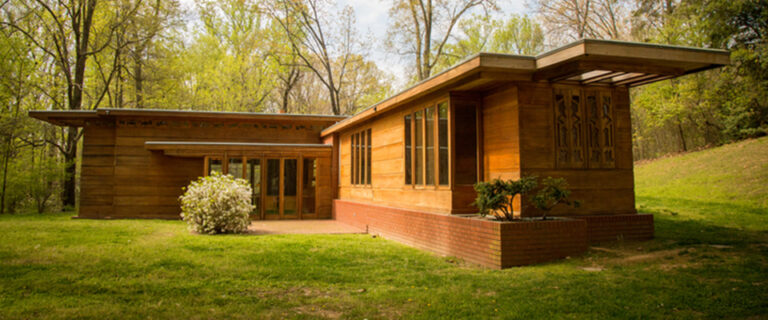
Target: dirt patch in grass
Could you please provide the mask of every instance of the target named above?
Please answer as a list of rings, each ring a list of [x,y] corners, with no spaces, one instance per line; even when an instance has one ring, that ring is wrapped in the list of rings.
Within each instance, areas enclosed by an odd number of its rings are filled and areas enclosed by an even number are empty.
[[[342,313],[338,311],[331,310],[321,307],[311,306],[305,305],[292,309],[297,314],[302,314],[320,317],[330,319],[337,319],[341,317]]]

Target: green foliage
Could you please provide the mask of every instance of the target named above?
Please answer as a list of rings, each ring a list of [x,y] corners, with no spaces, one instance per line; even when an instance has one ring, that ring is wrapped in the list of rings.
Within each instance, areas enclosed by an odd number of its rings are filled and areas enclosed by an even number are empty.
[[[537,177],[524,177],[519,180],[509,180],[495,179],[489,182],[478,182],[473,186],[477,194],[475,201],[471,204],[479,209],[482,217],[492,213],[496,218],[511,221],[515,219],[513,208],[514,199],[519,195],[524,195],[537,186]]]
[[[32,202],[37,213],[42,213],[52,206],[56,195],[60,192],[60,184],[65,178],[65,168],[68,164],[53,157],[47,157],[43,156],[36,159],[28,169],[26,182],[25,186],[26,194]]]
[[[571,205],[577,208],[580,206],[580,202],[568,200],[571,192],[565,178],[556,178],[548,177],[542,180],[542,186],[538,191],[531,199],[532,204],[538,209],[544,211],[543,219],[546,219],[547,213],[556,206],[560,204]]]
[[[638,26],[644,28],[641,40],[660,43],[729,49],[733,64],[720,69],[687,76],[634,89],[632,93],[633,138],[635,159],[642,159],[656,157],[669,152],[685,151],[768,134],[768,55],[768,0],[707,1],[697,0],[680,2],[662,10],[654,10],[650,2],[644,2],[635,13]]]
[[[533,19],[525,15],[513,14],[503,19],[493,19],[488,15],[475,14],[462,20],[458,24],[458,31],[454,41],[445,45],[445,53],[436,66],[436,71],[448,68],[468,56],[481,52],[504,53],[524,55],[535,55],[544,50],[544,34],[540,25]]]
[[[201,177],[196,181],[191,182],[180,199],[182,212],[181,217],[187,223],[190,230],[196,232],[204,234],[233,233],[241,233],[245,231],[250,223],[249,216],[254,207],[251,203],[251,197],[252,189],[246,180],[214,172],[211,176]]]

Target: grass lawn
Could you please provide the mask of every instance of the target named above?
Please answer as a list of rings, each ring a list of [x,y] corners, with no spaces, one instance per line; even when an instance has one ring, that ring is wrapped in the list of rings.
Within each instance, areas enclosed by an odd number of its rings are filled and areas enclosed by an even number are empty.
[[[182,222],[126,220],[113,221],[71,220],[72,213],[61,214],[0,216],[0,318],[381,318],[595,318],[768,318],[768,139],[764,138],[642,164],[636,169],[637,203],[641,211],[655,214],[657,234],[654,241],[616,244],[591,248],[588,254],[554,263],[496,271],[476,267],[366,235],[329,235],[201,236],[189,234]]]

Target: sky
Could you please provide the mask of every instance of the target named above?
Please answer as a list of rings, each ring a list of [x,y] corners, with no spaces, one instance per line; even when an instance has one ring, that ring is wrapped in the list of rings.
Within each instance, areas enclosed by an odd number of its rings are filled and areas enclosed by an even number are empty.
[[[348,5],[354,9],[356,15],[358,31],[363,34],[370,34],[374,39],[383,41],[386,37],[387,28],[389,24],[389,19],[388,12],[391,1],[387,0],[337,0],[337,6],[342,7]],[[408,63],[399,56],[395,55],[381,47],[373,47],[370,58],[374,60],[380,68],[394,76],[396,80],[396,87],[401,87],[407,82],[406,75],[406,68],[408,68]],[[503,17],[512,13],[523,14],[528,13],[524,0],[499,0],[497,3],[499,7],[500,11],[492,14],[496,17]]]

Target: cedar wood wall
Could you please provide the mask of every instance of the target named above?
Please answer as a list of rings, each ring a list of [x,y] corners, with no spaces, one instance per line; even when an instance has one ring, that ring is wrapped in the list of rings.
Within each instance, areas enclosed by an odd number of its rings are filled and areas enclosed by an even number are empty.
[[[629,214],[636,213],[634,199],[629,101],[629,90],[621,87],[611,89],[615,115],[615,149],[616,165],[615,169],[555,169],[553,86],[545,83],[525,84],[512,84],[496,90],[482,97],[482,131],[483,173],[486,180],[497,178],[508,179],[517,179],[521,176],[537,175],[541,178],[549,176],[566,178],[573,192],[571,198],[579,200],[581,204],[580,208],[575,209],[561,205],[551,213],[564,216],[573,215]],[[451,200],[458,197],[447,190],[433,187],[417,188],[404,185],[403,115],[447,99],[449,94],[442,92],[412,103],[405,107],[340,133],[340,166],[339,199],[364,202],[398,208],[423,210],[431,212],[449,213],[454,205]],[[350,186],[350,134],[367,128],[372,128],[372,186]],[[523,216],[532,216],[540,214],[526,202],[522,211]]]
[[[446,94],[433,94],[374,120],[346,130],[340,134],[340,166],[339,199],[358,201],[394,207],[445,213],[449,213],[452,205],[452,193],[449,187],[414,187],[405,185],[404,148],[404,116],[418,109],[449,100]],[[350,135],[368,128],[372,128],[372,170],[371,185],[350,185]]]
[[[203,174],[204,163],[201,157],[192,158],[172,157],[146,150],[144,145],[145,141],[216,141],[239,142],[302,143],[321,143],[319,132],[330,124],[292,122],[286,129],[280,123],[237,121],[239,122],[157,119],[120,117],[117,121],[91,121],[84,128],[79,217],[92,218],[179,218],[180,209],[178,198],[182,192],[182,187]],[[327,157],[318,158],[317,189],[316,198],[319,218],[330,218],[332,197],[331,182],[331,162],[330,153]],[[193,127],[193,124],[206,123],[205,127]],[[300,125],[305,125],[301,130],[296,128]],[[134,120],[132,125],[127,120]]]

